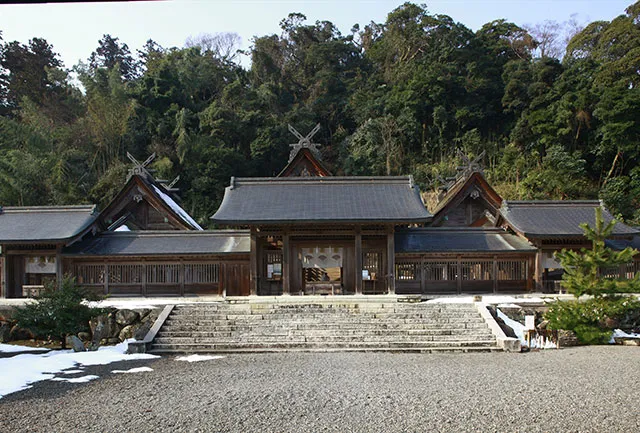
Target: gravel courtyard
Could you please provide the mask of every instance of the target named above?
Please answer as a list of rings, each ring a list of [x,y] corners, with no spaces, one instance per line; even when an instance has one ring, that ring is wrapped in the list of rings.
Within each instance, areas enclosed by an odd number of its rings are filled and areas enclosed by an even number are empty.
[[[617,346],[566,349],[522,354],[492,353],[466,354],[316,353],[244,354],[195,363],[178,362],[172,356],[150,361],[131,361],[86,368],[84,374],[98,374],[100,379],[83,384],[44,381],[27,390],[0,398],[0,432],[113,431],[235,431],[239,432],[328,431],[345,432],[392,431],[640,431],[640,415],[637,406],[640,389],[640,352],[638,348]],[[155,371],[133,374],[112,374],[110,370],[149,366]]]

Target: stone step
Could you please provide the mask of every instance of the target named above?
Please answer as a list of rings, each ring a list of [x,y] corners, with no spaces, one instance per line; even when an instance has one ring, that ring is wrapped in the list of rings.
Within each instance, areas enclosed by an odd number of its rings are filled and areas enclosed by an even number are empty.
[[[156,337],[230,337],[240,335],[270,335],[293,336],[327,336],[340,335],[351,336],[384,335],[388,336],[405,335],[481,335],[486,334],[491,335],[490,330],[486,327],[482,328],[466,329],[450,329],[446,328],[440,329],[421,330],[417,329],[404,329],[400,330],[396,329],[364,329],[360,328],[344,329],[310,329],[300,330],[296,329],[268,328],[260,328],[234,331],[204,330],[178,330],[172,329],[159,331]]]
[[[318,326],[326,326],[330,325],[345,326],[372,326],[383,325],[400,327],[407,326],[430,325],[439,326],[464,326],[468,324],[483,323],[481,318],[470,318],[460,319],[450,318],[428,319],[403,319],[391,320],[371,319],[359,318],[338,320],[338,317],[332,320],[320,321],[308,319],[292,320],[264,320],[260,321],[226,320],[197,320],[185,318],[181,319],[170,318],[165,322],[165,326],[184,326],[196,328],[216,328],[220,326],[261,326],[284,327],[291,327],[303,325]]]
[[[301,313],[281,313],[259,314],[238,314],[216,313],[204,314],[200,312],[189,314],[172,314],[172,318],[185,318],[215,320],[248,320],[309,319],[325,319],[329,317],[337,317],[346,318],[355,317],[385,319],[406,319],[421,318],[426,319],[449,318],[471,318],[480,317],[477,311],[466,311],[458,313],[448,312],[392,313],[383,312],[371,313],[317,313],[313,312]]]
[[[245,353],[268,353],[291,352],[311,352],[315,353],[338,352],[385,352],[422,353],[426,354],[433,353],[473,353],[502,352],[503,350],[494,345],[494,346],[434,347],[407,347],[385,348],[381,347],[365,348],[347,348],[343,347],[339,348],[326,347],[308,348],[303,347],[293,348],[237,348],[212,350],[211,348],[195,349],[192,348],[188,350],[171,348],[153,348],[148,352],[152,354],[162,354],[167,355],[176,354],[184,354],[203,353],[207,354],[216,353],[222,354]]]
[[[392,342],[340,342],[327,344],[326,342],[320,342],[314,343],[302,342],[298,343],[294,342],[254,343],[235,342],[228,344],[221,343],[215,344],[192,343],[170,344],[154,344],[153,349],[154,352],[161,352],[164,350],[181,351],[187,353],[198,351],[231,351],[242,349],[254,351],[265,349],[278,349],[282,350],[301,349],[349,349],[353,350],[372,349],[402,350],[404,348],[424,349],[440,347],[456,348],[475,347],[493,347],[496,345],[495,340],[482,340],[470,341],[453,341],[449,342],[433,341],[414,341]]]
[[[475,311],[476,307],[471,304],[459,304],[464,306],[442,306],[447,304],[426,304],[418,306],[403,306],[397,304],[384,307],[373,305],[356,305],[349,307],[329,305],[325,306],[281,306],[277,307],[271,306],[250,305],[232,306],[202,306],[198,305],[194,306],[175,306],[173,311],[227,311],[241,313],[245,313],[258,312],[262,313],[271,312],[306,312],[310,311],[321,312],[345,312],[360,311],[364,312],[369,311],[409,312],[414,311]]]
[[[313,323],[287,323],[279,325],[264,326],[263,324],[244,324],[232,325],[224,324],[216,326],[204,326],[189,324],[173,324],[169,327],[165,325],[160,332],[169,329],[179,332],[207,331],[212,332],[245,332],[267,328],[274,330],[290,330],[311,331],[315,330],[332,331],[338,330],[342,332],[348,332],[364,330],[375,332],[385,332],[392,331],[405,332],[409,330],[424,331],[435,331],[444,330],[459,331],[481,329],[487,329],[487,325],[482,321],[475,321],[468,323],[459,323],[437,324],[432,323],[410,324],[382,323],[374,323],[366,325],[362,324],[342,323],[325,323],[321,324]]]
[[[367,343],[394,344],[398,343],[439,342],[445,343],[471,341],[490,341],[492,337],[491,334],[482,334],[478,335],[460,335],[438,336],[377,336],[373,335],[365,336],[357,336],[353,335],[345,336],[286,336],[264,335],[241,335],[230,337],[219,337],[213,338],[201,337],[162,337],[156,338],[156,344],[203,344],[210,345],[227,344],[231,345],[236,344],[247,344],[280,343],[284,344],[301,343],[319,343],[336,344],[359,343]]]

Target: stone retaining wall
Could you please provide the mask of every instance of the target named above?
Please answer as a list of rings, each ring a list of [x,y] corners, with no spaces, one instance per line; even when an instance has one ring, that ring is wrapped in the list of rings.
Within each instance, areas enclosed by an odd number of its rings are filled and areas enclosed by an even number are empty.
[[[152,326],[162,309],[163,308],[145,308],[123,309],[109,308],[107,313],[92,319],[89,324],[90,332],[79,332],[77,336],[88,346],[90,342],[93,345],[116,344],[130,338],[143,339],[147,332]],[[6,343],[14,341],[34,339],[33,335],[29,330],[18,327],[12,318],[15,307],[11,306],[3,306],[0,310],[0,343]]]

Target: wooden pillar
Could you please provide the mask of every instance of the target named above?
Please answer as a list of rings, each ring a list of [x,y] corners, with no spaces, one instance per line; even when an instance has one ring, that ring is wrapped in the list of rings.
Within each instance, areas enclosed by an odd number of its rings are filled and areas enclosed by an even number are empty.
[[[288,295],[290,292],[291,272],[290,261],[290,250],[289,233],[285,231],[282,236],[282,275],[283,295]]]
[[[538,245],[538,250],[536,254],[535,260],[534,277],[537,289],[542,292],[546,289],[543,286],[542,276],[542,272],[543,250]]]
[[[251,227],[250,234],[250,295],[254,296],[257,295],[258,281],[258,274],[257,251],[257,231],[255,227]]]
[[[104,264],[104,283],[103,281],[104,287],[104,296],[108,295],[109,291],[109,266],[107,261],[105,261]]]
[[[1,251],[2,255],[0,257],[0,267],[1,271],[0,278],[0,297],[4,298],[8,298],[7,280],[8,282],[8,268],[7,264],[8,264],[6,253],[3,246],[0,246]]]
[[[498,280],[497,269],[498,271],[497,262],[497,256],[493,255],[492,270],[493,290],[494,293],[497,293],[498,289]]]
[[[462,291],[462,271],[461,256],[457,256],[457,294],[460,294]]]
[[[63,278],[63,267],[61,251],[62,251],[62,245],[58,245],[56,249],[56,276],[57,288],[59,289],[61,286]]]
[[[395,295],[395,254],[394,233],[394,229],[392,225],[387,231],[387,290],[389,295]]]
[[[355,236],[355,291],[356,295],[362,294],[362,288],[363,284],[362,277],[362,239],[361,228],[357,226]]]
[[[527,267],[528,265],[527,274],[527,290],[529,291],[533,291],[535,286],[534,287],[535,281],[534,283],[535,263],[535,256],[529,256],[527,260]]]
[[[184,263],[183,259],[180,259],[179,268],[179,273],[180,291],[180,295],[184,297],[185,291],[185,278]]]
[[[420,282],[421,294],[426,294],[426,264],[425,257],[423,254],[420,258],[420,263],[419,261],[420,269]],[[448,272],[446,268],[445,266],[445,272]]]
[[[141,281],[142,287],[142,294],[143,296],[147,296],[147,264],[146,264],[144,259],[142,259],[142,265],[141,263],[142,269]]]

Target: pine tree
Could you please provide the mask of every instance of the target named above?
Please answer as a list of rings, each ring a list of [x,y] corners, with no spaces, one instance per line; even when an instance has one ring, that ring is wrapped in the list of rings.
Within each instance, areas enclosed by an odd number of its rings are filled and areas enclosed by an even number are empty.
[[[99,299],[98,298],[77,285],[73,278],[65,277],[59,288],[50,287],[42,294],[36,297],[34,302],[27,304],[23,307],[16,310],[15,319],[20,327],[28,329],[37,336],[59,340],[63,349],[65,349],[67,336],[72,335],[89,330],[89,320],[103,313],[102,309],[91,307],[82,301]]]
[[[592,249],[582,248],[579,252],[564,249],[556,254],[564,270],[562,282],[564,287],[577,298],[583,295],[590,295],[597,298],[623,293],[639,292],[640,288],[640,274],[631,279],[625,279],[622,275],[616,276],[609,276],[603,271],[614,268],[616,269],[633,262],[633,257],[639,252],[635,249],[628,247],[621,251],[615,251],[605,245],[605,240],[612,235],[616,223],[615,219],[605,224],[602,214],[602,209],[598,206],[595,211],[595,225],[592,229],[586,222],[580,225],[586,236],[592,243]]]

